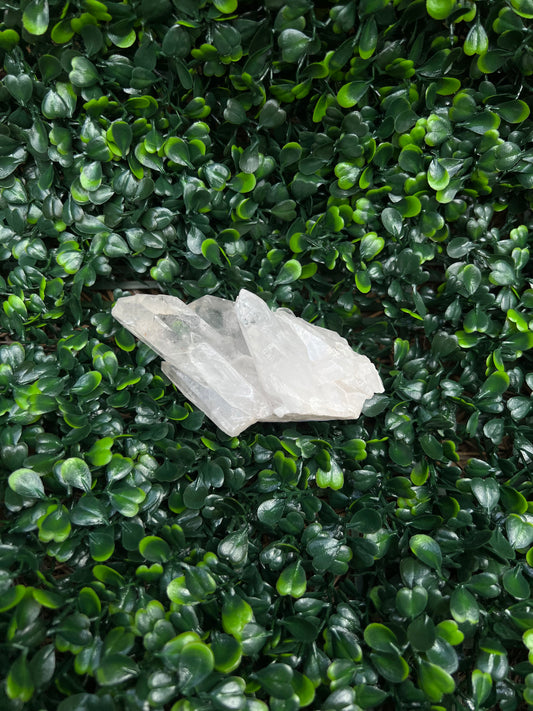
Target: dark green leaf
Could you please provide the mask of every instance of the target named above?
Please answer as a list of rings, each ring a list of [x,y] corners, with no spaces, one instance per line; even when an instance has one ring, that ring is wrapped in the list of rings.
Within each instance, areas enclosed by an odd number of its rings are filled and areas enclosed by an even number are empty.
[[[434,539],[427,535],[423,534],[418,534],[411,537],[409,544],[410,548],[417,558],[418,558],[424,563],[435,569],[440,570],[442,563],[442,553],[439,545]]]

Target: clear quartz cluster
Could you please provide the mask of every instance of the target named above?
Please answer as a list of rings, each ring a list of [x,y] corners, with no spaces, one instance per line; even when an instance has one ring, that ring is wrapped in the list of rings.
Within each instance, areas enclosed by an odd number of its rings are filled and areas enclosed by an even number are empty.
[[[243,288],[234,302],[208,295],[188,304],[175,297],[164,295],[135,295],[118,299],[112,311],[114,318],[163,358],[162,370],[187,398],[204,412],[226,435],[235,436],[257,421],[278,422],[358,418],[366,398],[384,390],[375,366],[366,357],[354,352],[345,339],[333,331],[309,324],[284,307],[272,312],[261,298]]]

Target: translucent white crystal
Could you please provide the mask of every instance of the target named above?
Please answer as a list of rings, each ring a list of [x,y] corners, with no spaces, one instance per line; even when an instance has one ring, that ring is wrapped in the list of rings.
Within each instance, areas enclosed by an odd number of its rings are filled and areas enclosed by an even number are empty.
[[[121,298],[115,304],[112,314],[125,327],[163,358],[162,369],[169,379],[226,434],[235,436],[257,421],[296,421],[358,418],[366,399],[383,390],[381,379],[369,359],[353,351],[346,340],[334,331],[311,325],[284,307],[272,312],[261,298],[243,289],[234,303],[214,296],[204,296],[188,305],[176,297],[144,294]]]

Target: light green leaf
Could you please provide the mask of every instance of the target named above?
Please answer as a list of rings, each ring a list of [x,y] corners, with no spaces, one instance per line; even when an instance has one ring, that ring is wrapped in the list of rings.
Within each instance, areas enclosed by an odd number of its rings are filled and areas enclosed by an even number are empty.
[[[437,191],[445,189],[450,181],[450,177],[445,167],[440,163],[438,159],[434,158],[431,162],[427,172],[427,177],[430,187]]]
[[[45,498],[44,486],[40,477],[37,473],[30,469],[26,468],[20,468],[10,474],[8,481],[9,487],[16,493],[25,498]]]
[[[77,56],[72,58],[72,69],[69,74],[69,79],[74,86],[81,87],[88,87],[97,83],[99,78],[98,72],[93,64],[89,60],[82,56]]]
[[[533,542],[533,525],[521,515],[513,513],[509,515],[506,522],[507,535],[512,548],[521,550],[529,547]]]
[[[225,596],[222,608],[222,624],[224,631],[239,639],[244,628],[253,618],[253,612],[251,606],[243,599],[234,593]]]
[[[487,34],[479,19],[470,29],[463,45],[463,50],[467,55],[471,56],[475,54],[482,54],[488,50],[489,42]]]
[[[440,702],[445,694],[451,694],[455,688],[455,683],[450,674],[440,667],[424,660],[420,662],[418,677],[419,685],[431,702]]]
[[[22,20],[24,28],[28,33],[36,36],[43,35],[47,30],[49,22],[49,9],[48,0],[30,0],[24,10]]]
[[[91,489],[92,478],[90,469],[85,461],[79,458],[74,457],[65,460],[60,467],[60,472],[62,480],[68,485],[84,490],[85,492],[89,492]]]
[[[337,92],[337,100],[340,106],[344,108],[350,108],[357,104],[363,97],[367,91],[369,86],[368,83],[361,81],[354,81],[346,84]]]
[[[233,13],[237,8],[238,4],[238,0],[213,0],[213,5],[221,12],[226,14]]]
[[[10,668],[7,676],[6,687],[7,694],[10,699],[23,703],[27,702],[32,698],[34,691],[34,686],[28,663],[25,654],[21,654],[13,663]]]
[[[306,576],[301,561],[296,561],[285,568],[280,575],[276,584],[276,588],[279,594],[283,596],[289,595],[294,598],[300,598],[305,593],[307,585]]]
[[[456,0],[426,0],[426,8],[429,15],[436,20],[444,20],[451,14],[456,4]]]
[[[396,208],[388,207],[381,212],[381,218],[383,225],[389,234],[395,237],[400,237],[402,230],[402,217],[400,212]]]
[[[281,268],[275,281],[275,285],[283,285],[291,283],[298,280],[301,276],[302,270],[301,264],[295,259],[291,259],[284,263]]]

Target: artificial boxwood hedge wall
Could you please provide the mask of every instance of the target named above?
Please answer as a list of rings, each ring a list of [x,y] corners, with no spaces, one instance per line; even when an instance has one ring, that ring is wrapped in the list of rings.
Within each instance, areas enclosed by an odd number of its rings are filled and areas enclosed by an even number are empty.
[[[531,1],[381,0],[125,0],[5,0],[0,18],[0,248],[3,307],[0,313],[0,610],[1,708],[69,711],[226,710],[491,709],[510,711],[533,704],[533,604],[532,393],[533,295],[530,253],[533,168]],[[238,438],[227,438],[183,399],[160,372],[159,359],[114,322],[109,313],[114,299],[133,290],[163,291],[189,300],[210,293],[234,299],[242,286],[342,334],[377,363],[386,387],[358,421],[254,426]]]

